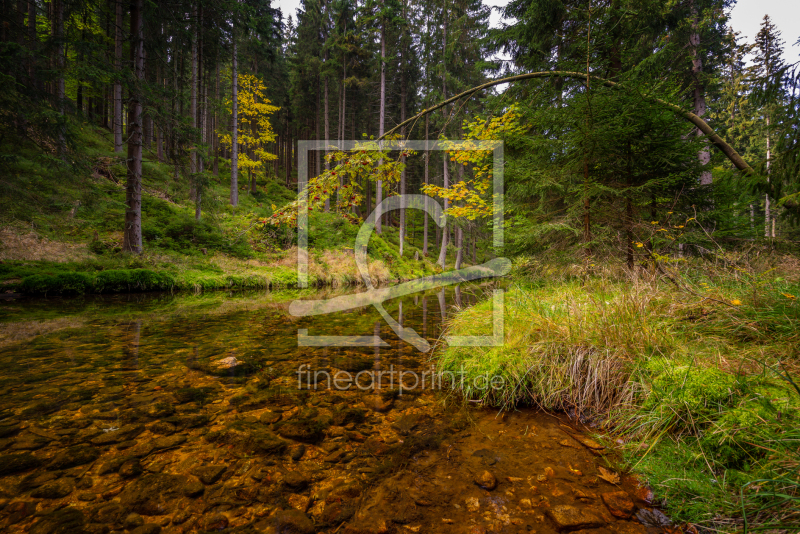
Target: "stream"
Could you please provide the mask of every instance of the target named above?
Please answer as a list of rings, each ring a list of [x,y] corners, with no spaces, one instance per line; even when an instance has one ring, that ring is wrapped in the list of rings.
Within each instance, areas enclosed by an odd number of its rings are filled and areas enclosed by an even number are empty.
[[[288,313],[289,304],[299,293],[190,295],[127,295],[79,299],[6,299],[0,306],[0,531],[40,534],[131,532],[256,532],[289,534],[424,533],[652,533],[673,531],[663,513],[651,507],[652,493],[635,478],[613,470],[613,455],[567,418],[529,409],[501,413],[447,396],[447,387],[430,386],[431,357],[400,340],[372,307],[301,319]],[[385,303],[388,314],[435,346],[447,315],[487,297],[494,286],[474,284],[411,295]],[[297,346],[301,328],[311,335],[380,336],[384,346],[342,347]],[[339,293],[328,290],[300,294],[301,298],[326,299]],[[419,377],[429,377],[425,389],[419,385]]]

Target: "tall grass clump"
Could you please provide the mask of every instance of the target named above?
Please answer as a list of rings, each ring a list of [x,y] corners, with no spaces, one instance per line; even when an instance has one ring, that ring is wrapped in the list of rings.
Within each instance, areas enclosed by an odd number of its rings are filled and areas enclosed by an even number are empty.
[[[496,347],[444,347],[436,354],[439,370],[455,373],[451,385],[456,393],[487,405],[506,408],[523,405],[573,412],[600,427],[631,469],[646,480],[673,519],[694,524],[710,532],[800,531],[800,387],[796,378],[800,374],[800,264],[794,256],[753,250],[717,254],[709,258],[679,258],[641,266],[635,273],[587,264],[555,263],[528,259],[515,262],[517,280],[506,292],[504,345]],[[456,314],[449,322],[448,335],[491,334],[492,303],[488,301]]]

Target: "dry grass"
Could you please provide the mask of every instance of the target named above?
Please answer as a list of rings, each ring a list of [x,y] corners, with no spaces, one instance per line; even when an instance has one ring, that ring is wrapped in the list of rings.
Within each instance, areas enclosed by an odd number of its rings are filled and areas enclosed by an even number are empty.
[[[0,229],[0,260],[54,261],[59,262],[82,261],[92,256],[86,244],[73,244],[57,241],[52,241],[35,233],[31,230],[26,231],[17,227],[7,226]]]

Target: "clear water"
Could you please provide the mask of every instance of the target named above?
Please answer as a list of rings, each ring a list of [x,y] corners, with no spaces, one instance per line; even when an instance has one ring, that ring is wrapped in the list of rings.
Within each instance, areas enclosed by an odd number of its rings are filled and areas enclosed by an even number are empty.
[[[289,315],[288,304],[293,298],[327,298],[335,291],[297,293],[182,295],[127,295],[90,299],[7,300],[0,307],[0,530],[40,533],[134,531],[353,532],[555,532],[561,529],[591,528],[590,532],[654,532],[661,515],[653,510],[643,524],[630,514],[649,507],[650,493],[631,477],[616,475],[604,458],[605,451],[562,419],[531,410],[501,414],[449,398],[446,391],[399,388],[397,373],[430,371],[430,357],[401,342],[372,307],[305,319]],[[447,315],[484,297],[493,287],[474,285],[414,295],[387,303],[388,312],[436,346]],[[307,329],[309,335],[380,335],[388,347],[298,347],[298,329]],[[327,381],[338,373],[359,374],[361,387],[338,389]]]

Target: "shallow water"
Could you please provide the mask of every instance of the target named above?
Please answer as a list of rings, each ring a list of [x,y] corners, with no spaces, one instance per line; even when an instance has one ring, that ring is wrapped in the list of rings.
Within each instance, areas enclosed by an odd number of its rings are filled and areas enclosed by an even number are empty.
[[[372,307],[312,318],[295,318],[287,312],[292,293],[203,296],[129,295],[83,300],[17,300],[0,302],[0,530],[36,533],[233,531],[240,532],[470,532],[552,532],[582,529],[586,532],[660,532],[664,516],[649,509],[651,494],[633,478],[616,474],[602,447],[563,419],[527,409],[502,415],[476,406],[463,407],[435,388],[412,388],[413,376],[430,370],[429,356],[400,341]],[[400,298],[387,304],[387,312],[435,345],[447,315],[484,297],[493,287],[474,285]],[[385,347],[298,347],[298,329],[307,329],[309,335],[379,335]],[[334,292],[304,293],[302,298],[328,298]],[[358,387],[335,388],[358,374]],[[397,379],[400,371],[406,371],[404,390]]]

